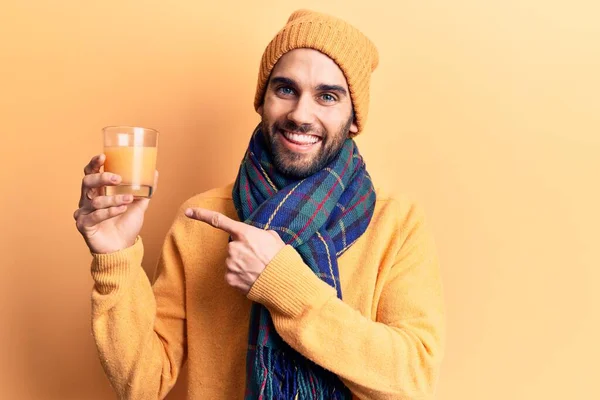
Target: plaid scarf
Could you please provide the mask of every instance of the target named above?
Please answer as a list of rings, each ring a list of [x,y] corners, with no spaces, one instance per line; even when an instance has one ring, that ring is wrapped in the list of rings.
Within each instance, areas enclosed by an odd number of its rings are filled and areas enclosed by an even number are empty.
[[[369,174],[353,140],[348,138],[340,151],[326,167],[305,179],[294,180],[281,174],[272,163],[272,159],[259,126],[254,132],[239,171],[233,190],[233,200],[240,220],[255,227],[276,231],[285,243],[292,245],[316,275],[335,289],[338,297],[342,298],[337,260],[365,231],[372,217],[376,197]],[[324,369],[295,351],[277,334],[268,310],[260,304],[254,303],[251,310],[246,369],[246,400],[288,400],[351,399],[350,391],[336,375]]]

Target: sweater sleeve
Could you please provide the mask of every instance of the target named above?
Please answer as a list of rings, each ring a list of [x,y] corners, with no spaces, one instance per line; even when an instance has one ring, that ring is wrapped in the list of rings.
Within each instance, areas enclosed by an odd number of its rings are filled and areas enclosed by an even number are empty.
[[[155,283],[151,285],[141,265],[144,250],[141,238],[130,248],[110,254],[93,254],[92,275],[95,284],[92,293],[92,330],[102,366],[119,399],[163,399],[175,383],[186,356],[185,325],[186,321],[183,267],[174,238],[170,233],[165,241],[159,261]]]
[[[288,245],[274,258],[251,288],[249,298],[266,306],[270,312],[277,331],[284,340],[304,356],[338,375],[358,399],[432,399],[438,377],[444,344],[445,319],[441,279],[434,243],[424,224],[422,214],[416,213],[410,219],[409,230],[386,277],[377,305],[377,314],[375,320],[366,317],[336,296],[335,290],[316,276],[292,247]],[[376,264],[367,268],[380,268]]]

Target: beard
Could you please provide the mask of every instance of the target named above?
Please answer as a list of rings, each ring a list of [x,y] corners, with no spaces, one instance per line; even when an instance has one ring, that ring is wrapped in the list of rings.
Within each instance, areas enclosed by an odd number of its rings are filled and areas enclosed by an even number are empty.
[[[299,125],[290,120],[286,119],[282,122],[276,120],[272,123],[263,116],[261,124],[261,129],[265,138],[266,143],[275,167],[284,175],[297,179],[302,179],[312,175],[322,169],[338,154],[347,138],[351,126],[354,118],[352,113],[347,121],[343,122],[336,132],[329,133],[324,129],[319,129],[310,124]],[[313,133],[321,138],[318,150],[312,153],[298,153],[288,150],[281,141],[286,140],[280,130],[285,130],[292,133],[307,134]]]

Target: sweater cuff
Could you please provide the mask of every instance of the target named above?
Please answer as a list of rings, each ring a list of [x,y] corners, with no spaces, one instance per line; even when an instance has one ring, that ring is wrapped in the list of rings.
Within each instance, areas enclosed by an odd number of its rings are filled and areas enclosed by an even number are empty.
[[[305,263],[297,251],[291,245],[286,245],[271,261],[250,289],[247,297],[252,301],[262,304],[271,310],[273,309],[291,317],[297,317],[312,309],[320,308],[329,298],[336,295],[335,289],[319,278],[315,274]]]
[[[112,253],[104,254],[91,253],[93,257],[91,268],[91,273],[95,283],[95,288],[99,293],[104,295],[118,292],[120,288],[130,280],[133,272],[141,266],[144,252],[142,238],[138,236],[134,244],[130,247]]]

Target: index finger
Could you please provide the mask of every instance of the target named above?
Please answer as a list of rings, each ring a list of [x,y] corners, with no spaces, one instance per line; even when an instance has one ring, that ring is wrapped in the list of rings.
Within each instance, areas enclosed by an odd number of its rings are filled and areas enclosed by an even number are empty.
[[[94,156],[90,161],[85,167],[84,170],[84,174],[87,175],[97,173],[100,171],[100,167],[104,164],[105,159],[105,155],[104,154],[101,154]]]
[[[199,208],[187,208],[184,214],[189,217],[206,223],[216,228],[224,231],[235,237],[241,234],[246,225],[241,222],[235,221],[220,213],[215,211]]]

